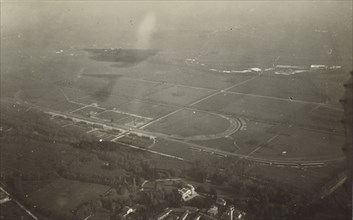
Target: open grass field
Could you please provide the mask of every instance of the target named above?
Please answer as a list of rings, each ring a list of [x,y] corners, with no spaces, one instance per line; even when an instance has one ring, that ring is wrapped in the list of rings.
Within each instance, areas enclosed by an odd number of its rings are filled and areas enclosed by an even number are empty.
[[[131,116],[129,117],[123,118],[122,120],[118,121],[119,126],[120,125],[124,125],[133,128],[131,127],[136,128],[147,123],[150,119],[146,118]]]
[[[221,137],[216,139],[206,140],[192,141],[192,143],[198,144],[204,146],[220,150],[227,152],[232,152],[237,153],[241,150],[237,142],[232,138]],[[250,150],[252,148],[248,148],[247,147],[246,152]]]
[[[55,86],[51,91],[45,93],[35,104],[41,106],[46,107],[50,107],[60,104],[58,103],[63,103],[67,102],[67,99],[63,95],[62,91],[59,87]]]
[[[177,107],[175,106],[159,104],[151,102],[138,100],[133,100],[132,98],[132,100],[124,104],[117,107],[117,110],[119,110],[123,112],[127,112],[145,117],[156,118],[159,116],[167,114],[177,109]]]
[[[206,89],[200,89],[192,88],[181,86],[173,86],[163,89],[159,90],[153,93],[146,97],[147,99],[159,102],[178,105],[186,105],[191,103],[201,98],[205,97],[211,93],[211,91]]]
[[[79,88],[74,87],[70,84],[68,85],[63,85],[65,86],[58,85],[59,87],[60,93],[61,91],[61,96],[63,96],[67,99],[69,100],[73,100],[85,97],[89,95],[90,94],[86,91],[82,90]],[[74,82],[73,83],[74,85]]]
[[[102,99],[98,97],[95,97],[91,95],[92,96],[85,96],[74,101],[88,105],[94,104],[95,103],[99,106],[108,109],[112,109],[120,106],[125,104],[125,103],[129,102],[129,99],[124,97],[110,96],[105,99]]]
[[[171,155],[175,156],[180,157],[186,160],[194,160],[198,158],[199,158],[200,152],[199,150],[194,150],[192,149],[187,145],[176,142],[163,140],[159,140],[149,149],[151,150]]]
[[[22,182],[22,188],[24,193],[28,195],[29,195],[34,192],[44,187],[49,184],[53,181],[53,179],[50,179],[46,180],[35,180],[27,181],[27,180]]]
[[[151,125],[146,128],[146,130],[159,132],[163,131],[163,133],[170,135],[174,135],[177,137],[188,137],[204,135],[216,134],[224,132],[230,126],[230,122],[225,118],[223,118],[215,114],[211,114],[203,112],[190,110],[191,109],[184,109]]]
[[[56,179],[56,180],[47,185],[35,192],[31,194],[29,198],[36,204],[41,207],[45,207],[49,209],[67,211],[74,209],[83,202],[98,198],[102,194],[107,191],[110,187],[96,184],[84,183],[77,181],[68,180],[64,179]]]
[[[182,85],[190,87],[199,87],[207,89],[214,89],[214,90],[226,88],[238,82],[251,78],[254,74],[235,74],[215,73],[209,70],[210,67],[205,67],[201,68],[185,64],[185,59],[190,58],[187,52],[183,51],[179,51],[182,61],[180,65],[171,65],[173,60],[162,63],[157,62],[166,54],[173,53],[172,57],[176,56],[175,52],[169,51],[161,51],[159,56],[149,62],[143,62],[137,65],[128,68],[120,69],[115,69],[111,72],[114,74],[120,74],[125,77],[132,79],[144,80],[172,85]]]
[[[140,80],[133,80],[129,78],[125,78],[121,77],[121,78],[117,79],[115,84],[112,89],[111,93],[112,95],[121,96],[133,97],[138,98],[142,98],[149,95],[150,94],[158,91],[166,87],[167,86],[157,82],[144,81]]]
[[[339,134],[343,134],[343,127],[341,123],[342,116],[343,112],[340,108],[335,108],[337,107],[332,108],[324,106],[317,106],[311,109],[311,106],[307,106],[307,108],[303,108],[298,114],[294,115],[290,119],[291,124],[295,124],[304,128],[322,130]]]
[[[84,106],[78,104],[65,101],[66,102],[61,102],[57,104],[55,104],[49,107],[52,109],[60,112],[70,112],[82,107]]]
[[[274,125],[263,122],[260,122],[248,120],[246,122],[246,128],[243,128],[245,129],[239,131],[232,135],[232,137],[239,149],[237,152],[241,154],[247,155],[248,154],[257,147],[271,138],[274,134],[269,132],[271,127]]]
[[[348,75],[347,70],[351,68],[351,39],[347,40],[348,32],[341,30],[322,32],[316,32],[316,27],[309,25],[302,27],[299,32],[286,27],[277,28],[275,24],[266,24],[259,26],[249,24],[229,25],[233,28],[218,27],[211,31],[200,32],[188,31],[179,32],[172,30],[159,33],[155,36],[150,46],[160,50],[153,56],[122,66],[111,60],[94,59],[91,54],[82,48],[111,47],[125,47],[130,44],[115,45],[94,43],[85,45],[79,44],[81,49],[71,48],[69,44],[62,48],[46,48],[40,49],[23,47],[21,53],[17,53],[19,46],[28,45],[20,39],[8,40],[2,53],[7,53],[1,61],[2,79],[1,86],[3,96],[20,99],[67,114],[73,113],[85,116],[93,110],[98,113],[94,118],[87,118],[108,124],[113,123],[127,131],[131,129],[157,137],[157,142],[147,149],[183,158],[187,160],[193,160],[203,154],[211,155],[213,149],[227,153],[236,160],[241,156],[245,158],[255,157],[262,160],[301,161],[323,161],[342,157],[341,148],[344,140],[343,129],[341,124],[342,110],[339,100],[342,96],[344,90],[343,85]],[[319,72],[311,72],[289,75],[275,75],[275,71],[249,72],[234,72],[256,67],[263,70],[278,65],[296,65],[308,67],[312,64],[341,65],[342,69]],[[104,136],[103,131],[97,131],[92,134],[103,139],[110,139],[118,136],[118,134]],[[85,132],[89,131],[70,124],[66,129],[76,129]],[[337,48],[333,55],[326,53],[331,48]],[[237,126],[228,133],[232,121]],[[335,44],[336,39],[346,44]],[[282,173],[274,168],[274,172]]]
[[[253,118],[257,119],[261,121],[285,121],[287,116],[293,114],[298,111],[306,105],[313,105],[304,103],[292,102],[289,100],[283,100],[275,99],[267,97],[261,97],[254,95],[243,94],[221,93],[206,100],[197,104],[196,107],[203,110],[219,112],[224,114],[239,115],[249,118]]]
[[[66,125],[62,125],[64,126],[72,129],[76,129],[84,133],[85,133],[92,130],[93,129],[87,126],[88,125],[78,124],[74,124],[72,121],[72,124],[68,124],[68,122]]]
[[[94,116],[98,114],[103,112],[105,110],[103,109],[90,106],[87,107],[85,107],[78,110],[75,110],[72,112],[71,113],[86,117],[89,116]]]
[[[131,116],[124,114],[111,111],[107,111],[103,112],[96,116],[102,119],[109,120],[107,121],[117,122],[127,117],[131,117]]]
[[[76,114],[87,118],[90,112],[96,112],[93,117],[101,118],[103,123],[112,123],[133,128],[139,128],[143,131],[154,132],[183,141],[188,141],[212,149],[265,159],[298,160],[317,160],[341,157],[340,148],[343,142],[343,128],[340,123],[342,113],[338,101],[343,90],[340,86],[344,83],[345,75],[336,71],[320,73],[304,73],[286,76],[277,75],[270,71],[261,74],[252,72],[248,73],[225,73],[208,71],[216,62],[208,62],[204,56],[205,65],[196,67],[188,64],[169,65],[165,62],[157,62],[159,58],[155,58],[150,62],[146,61],[126,68],[117,68],[105,63],[88,59],[86,54],[80,54],[77,59],[82,67],[78,70],[81,75],[70,83],[56,82],[51,92],[39,97],[37,104],[61,112]],[[183,147],[179,142],[171,147],[167,144],[156,143],[151,149],[184,158],[190,158],[190,151],[194,152],[187,143]],[[95,136],[110,140],[115,137],[98,133]],[[241,69],[247,66],[233,65],[225,68]],[[232,131],[230,118],[238,123]],[[221,53],[226,57],[233,54]],[[94,74],[100,77],[83,75]],[[112,75],[107,79],[104,74]],[[20,96],[27,91],[23,90]],[[97,72],[102,67],[103,71]],[[190,108],[181,109],[185,106]]]
[[[296,127],[292,127],[288,129],[288,134],[281,134],[273,136],[274,137],[271,141],[264,143],[258,151],[254,152],[253,156],[262,157],[287,158],[291,158],[299,160],[304,159],[312,159],[310,160],[338,157],[342,157],[344,156],[341,148],[344,144],[344,140],[342,136],[338,136],[333,134],[323,133],[319,133],[314,131],[304,130],[300,128]]]
[[[261,76],[245,84],[243,84],[231,89],[230,91],[241,93],[257,95],[275,97],[291,100],[291,99],[298,100],[315,102],[322,103],[326,101],[326,96],[325,91],[321,91],[317,89],[315,84],[311,80],[310,73],[301,73],[305,76],[300,77],[296,76],[268,75]]]

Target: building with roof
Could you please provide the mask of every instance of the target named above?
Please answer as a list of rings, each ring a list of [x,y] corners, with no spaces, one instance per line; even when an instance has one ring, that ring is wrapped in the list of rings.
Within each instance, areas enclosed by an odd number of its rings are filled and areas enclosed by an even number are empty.
[[[136,210],[136,208],[127,206],[125,206],[125,207],[121,209],[121,211],[119,215],[120,219],[126,219],[130,214],[135,212]]]
[[[241,220],[245,218],[243,217],[247,214],[245,212],[237,209],[235,209],[234,205],[232,205],[228,207],[227,211],[224,212],[221,217],[221,220]]]
[[[183,201],[185,201],[189,199],[194,193],[195,195],[195,190],[193,186],[190,184],[186,184],[186,186],[180,189],[178,189],[178,193],[180,194]]]

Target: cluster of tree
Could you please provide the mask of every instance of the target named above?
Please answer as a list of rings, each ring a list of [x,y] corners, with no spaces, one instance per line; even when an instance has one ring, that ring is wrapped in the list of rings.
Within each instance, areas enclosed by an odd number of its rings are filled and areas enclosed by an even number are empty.
[[[112,177],[100,175],[89,175],[77,172],[73,172],[62,170],[59,172],[62,177],[74,180],[77,180],[85,182],[107,185],[113,187],[117,193],[126,198],[129,198],[128,195],[134,195],[138,194],[133,204],[130,200],[119,200],[119,204],[114,200],[104,197],[101,198],[102,207],[111,211],[117,215],[116,211],[123,206],[130,206],[135,203],[142,204],[146,206],[148,211],[144,211],[143,215],[152,216],[167,207],[173,207],[182,205],[181,198],[179,194],[176,189],[172,191],[167,191],[156,182],[154,190],[148,191],[137,191],[137,185],[141,185],[144,179],[138,176],[120,176]],[[89,209],[92,213],[92,210],[90,207],[92,205],[87,203],[84,210],[87,211],[81,211],[87,215]]]
[[[163,187],[157,182],[155,182],[153,189],[149,190],[139,191],[135,193],[124,194],[124,190],[126,190],[126,186],[117,187],[117,192],[122,195],[118,198],[114,198],[107,196],[102,196],[100,200],[103,208],[109,210],[111,214],[111,219],[120,219],[122,210],[125,206],[133,207],[136,208],[138,213],[135,217],[142,217],[142,219],[148,219],[153,216],[159,213],[168,207],[180,207],[183,203],[180,195],[176,189],[172,190],[167,190]]]
[[[196,207],[200,209],[207,209],[213,205],[214,205],[216,200],[212,197],[211,196],[207,196],[205,197],[196,197],[193,199],[189,201],[188,201],[186,205],[189,206]]]
[[[142,154],[136,153],[136,151],[129,149],[124,146],[122,146],[118,143],[112,142],[87,142],[83,141],[72,145],[75,147],[82,149],[90,150],[97,154],[99,159],[108,162],[107,168],[113,170],[117,168],[117,167],[125,169],[125,170],[134,174],[138,176],[141,176],[147,179],[152,178],[154,174],[153,169],[148,161],[146,161]]]
[[[132,149],[126,147],[118,143],[112,142],[93,142],[83,141],[78,143],[71,144],[76,148],[89,150],[95,154],[101,160],[106,161],[105,165],[102,167],[110,170],[114,170],[120,168],[135,175],[148,179],[168,178],[175,177],[185,176],[183,170],[173,167],[166,169],[161,165],[153,165],[147,160],[142,152]]]
[[[63,128],[57,124],[53,123],[49,118],[50,116],[38,111],[34,110],[27,111],[26,109],[19,108],[18,111],[15,111],[11,108],[1,106],[1,123],[12,129],[12,130],[6,134],[6,137],[1,137],[2,141],[9,142],[16,140],[19,136],[38,140],[50,142],[54,141],[59,142],[70,143],[78,141],[81,137],[86,135],[74,129]]]
[[[103,141],[105,142],[91,141],[81,141],[79,142],[73,143],[72,146],[76,148],[88,150],[94,150],[98,151],[113,152],[118,150],[122,150],[120,148],[120,146],[113,142],[109,142]]]
[[[206,180],[210,180],[216,184],[221,185],[225,183],[230,179],[235,176],[239,177],[244,175],[246,167],[250,164],[248,162],[243,160],[235,162],[231,159],[225,158],[221,160],[217,158],[210,156],[206,156],[204,158],[191,162],[191,166],[189,170],[186,171],[186,175],[191,178],[195,179],[197,181],[202,182],[206,182]]]
[[[167,207],[179,207],[182,205],[182,201],[180,200],[180,196],[176,190],[171,191],[167,191],[158,184],[155,184],[154,190],[148,191],[141,191],[135,194],[128,196],[114,197],[114,198],[107,196],[101,196],[99,200],[93,200],[82,204],[77,208],[75,212],[75,216],[79,219],[83,219],[88,216],[95,213],[97,210],[102,209],[108,210],[110,214],[110,219],[120,220],[123,208],[127,206],[136,209],[136,218],[147,219],[159,213]]]
[[[303,220],[310,219],[318,220],[341,219],[347,219],[347,220],[352,218],[352,181],[346,181],[343,185],[332,194],[324,199],[318,198],[313,199],[305,201],[305,204],[301,199],[301,203],[296,202],[297,207],[296,212],[297,219],[305,219]],[[291,219],[295,219],[294,217]]]
[[[99,199],[93,200],[83,203],[77,207],[74,213],[76,219],[84,219],[89,216],[95,214],[100,211],[109,213],[110,219],[113,220],[120,220],[124,219],[123,216],[123,211],[125,207],[133,207],[134,211],[133,215],[137,218],[132,219],[148,219],[147,213],[147,207],[141,204],[137,204],[136,205],[137,201],[133,201],[130,197],[115,198],[107,197],[100,197]]]
[[[297,188],[281,182],[277,182],[262,176],[251,176],[244,174],[250,162],[242,161],[233,162],[227,159],[217,161],[209,160],[199,160],[192,163],[191,169],[187,171],[187,175],[200,182],[210,181],[213,184],[231,193],[234,200],[234,205],[248,212],[247,219],[329,219],[333,217],[332,213],[341,219],[347,219],[351,212],[351,206],[347,198],[344,202],[338,203],[335,197],[324,200],[318,199],[313,199],[313,194],[308,195],[298,189]],[[199,206],[207,206],[208,202],[195,200],[192,202]],[[346,191],[349,191],[348,195],[351,195],[351,186],[348,186]],[[204,191],[201,186],[197,191]]]
[[[95,213],[100,209],[104,206],[103,205],[101,199],[96,199],[94,200],[88,201],[81,204],[76,208],[74,212],[74,217],[75,215],[76,219],[84,219],[89,216]]]
[[[150,217],[155,215],[162,211],[163,210],[168,207],[179,207],[183,205],[183,200],[182,202],[181,197],[177,190],[177,189],[170,190],[166,190],[166,189],[162,187],[156,182],[153,190],[139,192],[139,195],[138,202],[145,205],[147,209],[145,214]]]
[[[147,147],[153,144],[153,140],[148,138],[148,137],[143,136],[139,136],[135,135],[136,136],[126,136],[120,139],[119,138],[119,142],[136,146],[141,147]]]
[[[69,179],[112,186],[117,193],[121,195],[124,199],[115,198],[113,199],[108,196],[101,195],[100,200],[93,200],[83,203],[72,212],[68,212],[50,209],[40,206],[35,206],[30,198],[27,198],[25,191],[23,189],[23,177],[27,180],[43,180],[44,176],[49,178],[58,174],[48,173],[43,173],[43,176],[29,175],[25,177],[18,174],[9,179],[8,177],[7,182],[11,189],[11,194],[34,213],[49,219],[58,220],[84,219],[86,217],[96,212],[102,208],[110,211],[113,219],[117,219],[121,209],[126,206],[132,206],[135,202],[132,201],[129,195],[137,193],[137,185],[142,183],[143,179],[135,176],[117,176],[113,177],[98,175],[88,175],[83,173],[61,170],[57,172],[63,177]]]
[[[97,152],[98,158],[102,160],[106,161],[109,163],[109,167],[110,169],[114,169],[118,167],[135,174],[136,175],[142,176],[146,178],[150,178],[153,174],[153,170],[151,166],[148,162],[148,161],[143,160],[145,159],[139,155],[134,154],[129,152],[122,152],[124,151],[117,153]]]
[[[138,176],[114,176],[116,177],[111,176],[96,174],[90,174],[79,172],[75,172],[68,170],[62,169],[58,171],[58,174],[62,177],[67,179],[76,180],[83,182],[93,183],[98,184],[105,185],[113,187],[120,187],[121,185],[130,186],[137,190],[137,186],[141,184],[144,180],[144,179]]]
[[[266,216],[266,219],[282,219],[289,216],[293,209],[294,208],[292,200],[294,196],[293,192],[288,189],[285,185],[277,184],[264,180],[259,175],[255,178],[244,174],[246,169],[249,164],[245,161],[236,161],[238,162],[223,160],[229,165],[225,166],[222,162],[216,163],[212,163],[212,169],[204,168],[208,166],[208,162],[198,161],[193,164],[193,173],[203,173],[202,180],[206,177],[214,184],[218,186],[222,186],[224,190],[231,192],[235,198],[248,198],[246,202],[239,203],[238,207],[251,213],[255,216]]]

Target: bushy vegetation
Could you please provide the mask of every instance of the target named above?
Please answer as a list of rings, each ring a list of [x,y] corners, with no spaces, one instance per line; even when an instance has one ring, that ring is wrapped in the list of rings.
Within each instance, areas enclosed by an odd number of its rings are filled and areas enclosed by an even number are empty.
[[[280,220],[285,219],[295,220],[300,219],[349,219],[351,215],[350,200],[346,195],[351,195],[351,187],[348,182],[336,193],[328,198],[323,200],[314,192],[310,193],[298,190],[297,188],[281,183],[275,182],[262,176],[253,176],[245,175],[245,171],[250,163],[242,160],[237,161],[226,159],[221,160],[208,158],[210,159],[200,160],[193,162],[192,167],[187,174],[189,178],[193,177],[196,181],[204,183],[209,182],[213,184],[218,188],[229,193],[229,198],[231,202],[248,213],[246,219],[262,219],[266,220],[271,219],[276,219]],[[196,190],[201,194],[217,197],[217,191],[213,188],[207,190],[203,187],[198,187]],[[206,200],[196,204],[197,206],[206,207],[213,203]]]

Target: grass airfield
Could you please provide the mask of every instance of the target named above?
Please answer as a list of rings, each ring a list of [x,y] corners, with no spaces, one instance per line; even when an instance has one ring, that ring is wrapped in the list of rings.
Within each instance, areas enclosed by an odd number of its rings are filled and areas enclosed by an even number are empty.
[[[263,68],[261,72],[214,72],[211,64],[203,65],[202,60],[191,64],[186,59],[176,65],[158,62],[165,52],[161,51],[152,57],[128,67],[116,67],[110,62],[102,62],[91,58],[89,52],[80,50],[72,50],[57,54],[51,52],[44,56],[50,61],[44,62],[33,74],[42,75],[63,73],[59,79],[48,82],[44,78],[30,81],[39,86],[28,88],[16,85],[21,88],[9,96],[43,108],[83,118],[93,118],[104,123],[112,123],[118,126],[125,126],[167,137],[169,141],[178,140],[244,156],[285,161],[319,161],[339,158],[343,156],[340,149],[344,141],[343,130],[340,124],[342,109],[338,101],[343,91],[342,87],[346,76],[341,71],[329,70],[318,72],[307,72],[290,75],[275,75],[275,70]],[[13,75],[8,75],[7,82],[17,84],[19,83]],[[184,151],[181,146],[179,155],[182,157]],[[173,151],[177,152],[179,147],[174,147]],[[156,146],[150,146],[152,151]],[[28,66],[32,66],[29,61]]]
[[[27,47],[19,49],[20,44],[14,43],[22,39],[6,40],[2,51],[1,68],[1,96],[26,103],[45,112],[54,112],[115,127],[120,131],[108,134],[100,128],[94,128],[64,121],[58,122],[61,126],[91,134],[99,140],[118,141],[134,144],[151,152],[165,154],[175,158],[191,161],[204,155],[215,157],[231,157],[235,160],[244,159],[259,163],[263,170],[269,166],[281,173],[280,166],[300,167],[310,164],[323,166],[322,171],[329,166],[336,167],[344,158],[341,149],[345,139],[343,129],[340,122],[343,111],[339,101],[344,91],[343,85],[347,79],[350,66],[346,60],[331,59],[324,50],[315,48],[309,53],[296,56],[291,55],[294,49],[279,43],[277,48],[265,48],[270,44],[275,42],[278,36],[273,36],[272,42],[266,42],[248,35],[241,28],[235,31],[244,35],[234,35],[234,31],[220,31],[199,43],[208,45],[201,50],[185,40],[191,41],[198,36],[190,34],[185,39],[181,36],[175,49],[160,43],[161,49],[135,56],[130,56],[129,49],[114,49],[106,55],[95,56],[88,50],[89,46],[75,47],[49,48]],[[322,71],[310,71],[292,74],[279,74],[273,67],[280,64],[302,66],[308,69],[310,64],[337,65],[342,69],[329,69]],[[322,41],[314,41],[309,36],[295,52],[299,54],[304,50],[306,44],[314,44],[319,48]],[[146,141],[128,137],[131,132],[154,138]],[[124,62],[113,62],[115,54],[119,54],[118,58]],[[238,43],[235,49],[231,39],[236,39]],[[259,172],[274,177],[271,172]],[[252,71],[251,68],[260,68],[262,71]],[[130,54],[140,53],[137,49]],[[256,41],[256,47],[250,43]],[[256,172],[257,166],[251,172]]]

